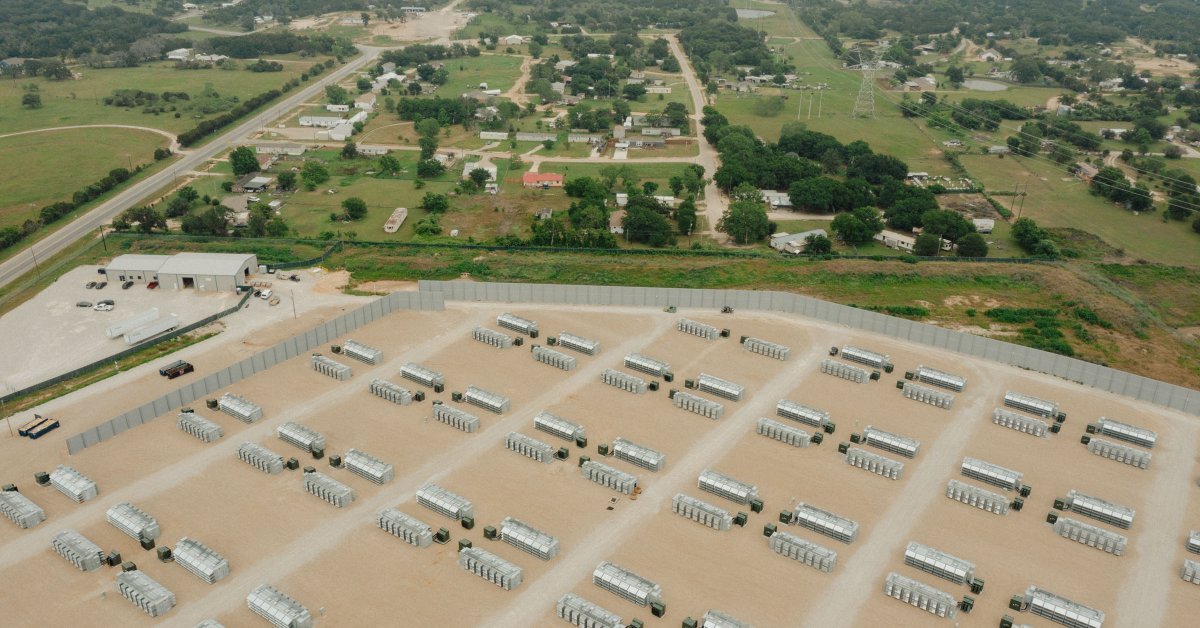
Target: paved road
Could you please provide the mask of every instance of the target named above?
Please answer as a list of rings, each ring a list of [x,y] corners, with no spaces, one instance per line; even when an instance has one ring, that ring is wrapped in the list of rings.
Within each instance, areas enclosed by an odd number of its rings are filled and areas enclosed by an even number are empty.
[[[109,223],[118,214],[168,184],[174,179],[191,171],[250,133],[267,125],[287,110],[300,105],[323,91],[326,85],[344,78],[374,61],[385,48],[360,46],[362,54],[351,62],[311,82],[301,89],[290,93],[267,110],[248,119],[201,147],[193,149],[166,168],[138,182],[0,264],[0,286],[6,285],[35,268],[35,257],[44,260],[57,253],[79,240],[95,233],[100,225]]]
[[[705,213],[709,227],[706,233],[719,237],[715,230],[716,226],[726,209],[726,202],[719,189],[711,179],[721,163],[715,149],[703,139],[703,127],[700,123],[703,108],[706,104],[703,88],[696,75],[688,57],[684,53],[679,43],[677,34],[667,39],[672,52],[681,65],[682,73],[691,93],[695,110],[693,117],[696,121],[698,142],[700,153],[695,162],[705,167],[705,175],[711,182],[705,187]]]

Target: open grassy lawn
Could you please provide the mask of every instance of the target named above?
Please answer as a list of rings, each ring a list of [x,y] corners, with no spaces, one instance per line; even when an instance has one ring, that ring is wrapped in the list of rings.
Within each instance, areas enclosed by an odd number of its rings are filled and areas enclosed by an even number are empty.
[[[462,57],[445,61],[445,67],[449,74],[449,81],[438,88],[434,94],[443,98],[455,98],[461,93],[478,89],[480,83],[488,83],[488,88],[506,91],[514,85],[520,75],[523,57],[513,55],[484,53],[478,57]]]
[[[84,77],[78,80],[52,81],[43,78],[12,80],[0,80],[0,133],[61,126],[95,124],[121,124],[153,127],[177,133],[194,127],[199,121],[188,112],[177,118],[172,113],[144,114],[139,107],[130,109],[103,105],[103,99],[117,89],[136,89],[156,93],[167,91],[195,94],[201,92],[206,84],[212,84],[219,94],[245,99],[281,86],[287,81],[302,74],[313,62],[286,62],[284,72],[256,73],[243,70],[178,70],[168,63],[157,63],[135,68],[77,69]],[[44,106],[38,109],[27,109],[20,106],[25,85],[36,85]]]
[[[1022,215],[1035,219],[1041,226],[1076,228],[1095,234],[1110,246],[1123,251],[1129,258],[1174,265],[1194,265],[1200,237],[1191,231],[1189,224],[1173,221],[1165,224],[1158,212],[1136,215],[1089,193],[1082,182],[1076,180],[1064,181],[1065,173],[1042,161],[1009,157],[1002,159],[993,156],[965,155],[960,159],[967,170],[989,190],[1012,190],[1018,181],[1023,187],[1028,183],[1028,195],[1024,200]]]
[[[949,89],[936,92],[940,97],[945,96],[948,100],[956,102],[969,98],[984,100],[1004,99],[1023,107],[1045,106],[1048,100],[1061,94],[1065,91],[1061,88],[1029,86],[1004,83],[1009,88],[999,91],[990,91],[974,90],[964,87],[957,90]],[[1003,83],[983,76],[974,77],[991,82]]]
[[[9,173],[0,179],[0,227],[22,224],[26,219],[36,219],[41,206],[61,200],[69,200],[75,191],[104,177],[111,169],[152,162],[154,149],[167,146],[167,139],[155,133],[123,129],[98,128],[57,131],[24,135],[0,139],[0,172]]]
[[[502,37],[513,34],[522,35],[530,35],[534,33],[535,27],[534,23],[511,22],[499,15],[491,13],[481,13],[474,18],[465,27],[452,35],[453,40],[466,39],[477,40],[481,32],[485,32]],[[520,7],[512,6],[513,14],[520,15]],[[504,48],[502,42],[499,47]]]

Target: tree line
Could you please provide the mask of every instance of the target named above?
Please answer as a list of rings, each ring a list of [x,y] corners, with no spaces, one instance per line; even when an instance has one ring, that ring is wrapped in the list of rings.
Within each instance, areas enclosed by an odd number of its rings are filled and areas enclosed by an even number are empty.
[[[154,34],[185,32],[188,26],[143,13],[128,12],[114,6],[90,10],[84,5],[55,0],[4,0],[0,5],[0,57],[78,57],[89,52],[107,53],[125,51],[136,41]]]

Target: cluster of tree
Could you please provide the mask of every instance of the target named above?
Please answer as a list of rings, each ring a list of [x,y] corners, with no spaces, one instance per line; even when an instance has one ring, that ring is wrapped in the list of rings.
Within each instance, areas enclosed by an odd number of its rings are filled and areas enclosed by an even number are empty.
[[[375,67],[374,71],[377,75],[383,73],[382,65],[389,62],[395,64],[397,68],[409,68],[435,61],[446,60],[466,56],[478,56],[479,51],[476,47],[474,55],[469,54],[468,47],[460,43],[456,43],[449,46],[430,44],[416,44],[397,49],[384,51],[379,57],[379,62]]]
[[[255,110],[259,107],[276,99],[283,93],[279,90],[273,89],[243,101],[226,113],[201,122],[194,128],[179,134],[178,141],[184,147],[190,146]]]
[[[1029,218],[1021,217],[1013,223],[1011,234],[1021,248],[1032,255],[1053,259],[1060,256],[1060,250],[1048,233]]]
[[[1139,183],[1135,184],[1130,183],[1121,169],[1116,167],[1103,167],[1092,179],[1090,191],[1114,202],[1120,204],[1133,211],[1145,211],[1153,206],[1153,201],[1149,189]]]
[[[468,123],[479,105],[474,99],[464,98],[436,98],[402,98],[397,101],[395,112],[402,120],[415,121],[431,118],[445,126]]]
[[[328,170],[320,161],[314,160],[307,160],[301,168],[300,177],[304,184],[306,189],[310,191],[315,190],[317,186],[328,181],[330,177]]]
[[[592,132],[610,130],[614,124],[622,120],[631,113],[631,109],[627,102],[620,100],[615,100],[611,109],[598,107],[575,107],[569,110],[567,120],[570,128],[582,128]]]
[[[716,226],[717,230],[726,233],[738,244],[748,244],[761,241],[776,230],[774,224],[770,222],[767,216],[767,209],[759,191],[753,184],[742,183],[731,192],[729,205]]]
[[[578,33],[580,27],[596,32],[611,32],[655,26],[662,28],[681,28],[719,16],[725,16],[731,21],[737,17],[735,11],[722,0],[546,0],[535,3],[514,3],[510,0],[469,0],[466,5],[476,12],[497,14],[514,23],[528,22],[540,25],[548,32],[552,31],[551,22],[572,25],[556,29],[564,33]]]
[[[340,220],[351,221],[357,221],[365,218],[368,212],[368,207],[365,201],[358,197],[349,197],[342,201],[341,205],[342,211],[340,214],[336,213],[330,213],[330,219],[335,222]]]
[[[186,25],[143,13],[128,12],[111,5],[90,11],[85,4],[70,3],[59,0],[6,0],[0,4],[0,57],[66,58],[77,57],[89,52],[109,53],[126,51],[135,41],[156,33],[178,33],[188,30]]]
[[[756,30],[742,26],[736,22],[736,16],[734,20],[716,19],[691,25],[680,32],[679,39],[694,66],[701,81],[706,82],[713,72],[734,73],[738,66],[752,66],[754,74],[783,74],[794,68],[774,55],[765,42],[764,34]]]
[[[41,76],[54,81],[66,80],[72,78],[72,72],[61,60],[55,59],[42,60],[28,59],[21,64],[6,65],[0,68],[0,74],[6,78],[32,77]]]
[[[253,17],[263,15],[273,15],[278,22],[286,24],[297,18],[334,12],[353,11],[364,11],[372,3],[365,0],[244,0],[237,3],[219,2],[204,13],[204,20],[219,24],[238,24],[251,31],[254,26]]]
[[[249,71],[258,73],[269,72],[280,72],[284,69],[283,64],[278,62],[265,60],[260,58],[256,61],[247,65],[246,68]]]
[[[322,34],[302,35],[286,31],[272,31],[253,33],[240,36],[212,37],[198,46],[205,51],[238,59],[252,59],[264,56],[297,53],[308,55],[338,54],[354,48],[348,41]]]
[[[113,91],[112,95],[102,99],[105,105],[128,108],[154,105],[160,102],[172,103],[178,101],[185,101],[190,100],[190,95],[185,92],[174,92],[166,91],[159,93],[146,92],[139,89],[118,89]]]
[[[130,207],[115,218],[111,224],[112,228],[117,231],[126,231],[135,230],[141,233],[149,234],[155,231],[167,231],[166,219],[162,212],[150,206]],[[218,235],[224,235],[223,231]]]
[[[902,114],[906,117],[925,117],[930,127],[935,128],[979,130],[996,131],[1004,120],[1026,120],[1030,118],[1029,111],[1006,100],[984,100],[969,98],[957,103],[940,100],[934,92],[923,92],[918,100],[903,99],[901,105]]]

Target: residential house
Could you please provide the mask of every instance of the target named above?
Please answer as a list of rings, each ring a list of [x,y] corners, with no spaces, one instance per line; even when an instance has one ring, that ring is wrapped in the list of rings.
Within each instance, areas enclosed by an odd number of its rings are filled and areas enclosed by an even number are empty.
[[[668,94],[672,93],[672,88],[668,86],[650,86],[646,87],[646,94]]]
[[[354,107],[369,113],[374,111],[377,100],[376,94],[368,92],[360,95],[354,100]]]
[[[959,148],[963,147],[963,142],[960,140],[948,140],[942,142],[943,146],[947,148]]]
[[[827,232],[823,229],[814,229],[806,231],[792,234],[786,233],[778,233],[771,236],[770,242],[770,246],[778,251],[795,255],[803,253],[807,245],[807,239],[810,237],[821,236],[828,237]]]
[[[564,175],[556,173],[547,173],[527,172],[522,175],[522,183],[525,188],[539,188],[546,189],[552,187],[562,187],[564,183]]]
[[[535,213],[535,219],[540,220],[548,220],[552,218],[553,214],[553,210],[550,208],[542,208]]]
[[[975,226],[977,232],[981,234],[989,234],[993,232],[995,224],[994,219],[986,218],[977,218],[972,220],[973,225]]]
[[[525,42],[524,38],[522,36],[514,34],[503,38],[502,40],[504,44],[512,46],[513,45],[520,45]]]
[[[915,238],[911,236],[898,233],[885,229],[875,235],[873,239],[890,248],[907,251],[911,253],[915,246]]]
[[[628,202],[628,194],[626,193],[620,192],[615,194],[615,200],[618,207],[625,207]]]
[[[1000,61],[1004,58],[1002,54],[994,49],[990,48],[979,54],[979,60],[985,62],[996,62]]]
[[[190,59],[192,55],[192,49],[186,48],[180,48],[167,52],[166,57],[168,60],[179,61],[186,61]]]
[[[993,145],[988,148],[988,154],[993,155],[1002,155],[1010,153],[1010,148],[1005,145]]]
[[[258,165],[260,171],[265,171],[274,165],[278,161],[278,156],[274,154],[264,153],[255,154]]]
[[[1090,164],[1080,162],[1075,164],[1074,168],[1077,176],[1086,183],[1090,183],[1094,177],[1098,174],[1098,168]]]
[[[471,172],[477,169],[482,169],[488,172],[490,181],[496,181],[498,172],[496,166],[490,163],[479,161],[469,162],[464,164],[461,176],[462,179],[468,179]]]
[[[380,65],[381,74],[393,73],[396,69],[397,65],[393,62],[386,62]]]
[[[229,57],[225,55],[215,54],[198,54],[193,56],[192,60],[196,62],[209,63],[216,63],[228,59]]]
[[[344,113],[349,111],[349,105],[341,104],[326,104],[325,109],[330,112],[337,113]]]
[[[609,230],[611,234],[619,235],[624,233],[623,222],[624,219],[627,214],[626,210],[620,209],[609,214]]]
[[[357,146],[357,151],[360,155],[369,156],[381,156],[387,154],[391,150],[386,146],[361,144]]]
[[[255,142],[256,153],[261,154],[299,156],[303,154],[306,150],[307,146],[299,143],[275,141],[260,140]]]
[[[329,129],[328,134],[329,139],[335,141],[346,141],[354,134],[354,127],[352,123],[347,122],[343,122]]]
[[[301,127],[310,127],[331,128],[343,123],[344,119],[340,117],[326,116],[302,116],[298,119]]]
[[[782,192],[770,189],[764,189],[760,191],[762,198],[768,205],[772,209],[792,209],[793,205],[787,192]]]
[[[574,65],[576,65],[577,61],[567,60],[562,60],[557,62],[556,62],[554,66],[556,71],[560,72],[564,72],[568,68]]]
[[[257,193],[265,191],[271,184],[274,180],[272,177],[264,176],[260,173],[256,172],[245,175],[232,185],[232,191],[236,193]]]

